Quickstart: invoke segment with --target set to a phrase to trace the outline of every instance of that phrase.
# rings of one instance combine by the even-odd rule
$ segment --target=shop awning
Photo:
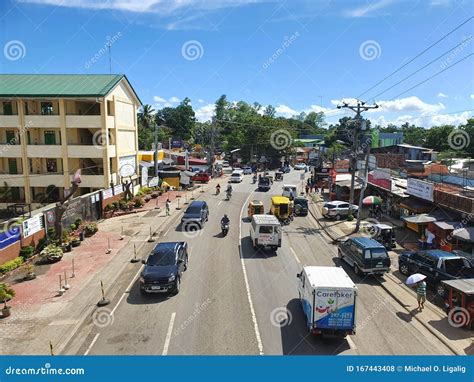
[[[420,201],[410,197],[411,198],[407,198],[400,202],[400,207],[403,208],[407,209],[413,212],[428,212],[433,209],[433,207],[427,203]]]
[[[463,227],[465,228],[460,228],[456,229],[452,232],[452,236],[457,239],[468,242],[473,242],[474,244],[474,227]]]
[[[453,230],[457,227],[459,226],[459,222],[450,222],[439,221],[432,223],[442,230]]]

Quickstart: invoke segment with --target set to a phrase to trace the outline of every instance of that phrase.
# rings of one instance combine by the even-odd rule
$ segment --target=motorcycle
[[[225,236],[228,234],[229,228],[229,223],[221,223],[221,227],[222,235]]]
[[[220,187],[216,187],[216,195],[219,195],[220,193]]]
[[[226,196],[228,201],[229,200],[230,200],[232,195],[232,191],[228,190],[227,191]]]
[[[254,185],[257,181],[257,176],[254,175],[253,178],[253,183]]]

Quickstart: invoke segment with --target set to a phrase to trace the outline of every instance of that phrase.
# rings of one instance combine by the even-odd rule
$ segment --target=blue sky
[[[0,2],[0,71],[4,73],[109,73],[109,59],[105,49],[110,42],[112,53],[112,73],[125,73],[144,103],[154,104],[155,108],[176,104],[186,96],[191,99],[199,119],[206,120],[212,115],[213,103],[221,94],[226,94],[231,101],[241,100],[274,105],[280,115],[287,116],[304,111],[326,111],[328,123],[337,120],[343,113],[334,107],[343,99],[350,100],[358,96],[474,14],[471,0],[375,0],[371,1],[339,0],[288,1],[228,0],[146,0],[140,1],[118,0],[101,1],[85,0],[7,0]],[[366,101],[376,101],[382,105],[379,111],[364,114],[377,123],[404,122],[417,123],[428,127],[434,124],[463,122],[473,113],[474,90],[473,47],[474,21],[472,19],[424,54],[362,97]],[[440,59],[388,91],[382,92],[441,55]],[[403,94],[406,90],[451,65],[456,65],[420,86]]]

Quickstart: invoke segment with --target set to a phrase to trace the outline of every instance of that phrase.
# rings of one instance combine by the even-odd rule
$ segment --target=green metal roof
[[[125,75],[111,74],[88,74],[84,75],[80,74],[0,74],[0,97],[52,97],[56,98],[69,97],[102,97],[107,95],[120,80],[124,79],[127,81],[135,96],[140,101],[127,79]]]

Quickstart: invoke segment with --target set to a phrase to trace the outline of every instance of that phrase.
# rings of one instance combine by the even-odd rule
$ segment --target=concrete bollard
[[[72,271],[71,278],[74,278],[75,276],[75,266],[74,259],[72,259]]]
[[[98,307],[106,306],[106,305],[110,304],[110,300],[108,300],[105,296],[104,288],[103,283],[104,282],[100,281],[101,288],[102,298],[97,304]]]
[[[60,287],[58,291],[58,296],[62,296],[64,294],[65,290],[62,285],[62,277],[63,276],[59,275],[59,285]]]
[[[194,200],[195,200],[194,195],[194,188],[191,192],[191,198],[189,199]]]
[[[67,279],[66,270],[64,270],[64,283],[63,287],[65,290],[69,290],[70,289],[70,285],[68,284]]]
[[[133,246],[134,254],[134,255],[132,259],[131,258],[131,263],[136,263],[140,261],[137,257],[137,252],[135,242]]]
[[[153,238],[152,229],[150,225],[150,230],[149,230],[150,232],[149,237],[147,241],[149,242],[153,242],[156,240]]]
[[[185,192],[185,200],[184,205],[188,205],[189,204],[187,196],[187,192]]]
[[[180,203],[180,201],[181,195],[178,195],[176,196],[177,200],[177,204],[178,202],[176,209],[177,210],[181,210]]]
[[[160,210],[159,203],[158,202],[159,198],[157,197],[155,200],[155,209]]]
[[[201,184],[201,191],[199,192],[204,193],[205,191],[203,189],[203,184]]]
[[[49,341],[50,353],[51,357],[52,356],[56,355],[54,354],[54,350],[53,346],[52,341]]]
[[[110,254],[112,251],[110,243],[110,238],[108,238],[108,249],[106,250],[106,254]]]
[[[122,225],[121,231],[121,235],[120,240],[123,240],[124,238],[124,229]]]

